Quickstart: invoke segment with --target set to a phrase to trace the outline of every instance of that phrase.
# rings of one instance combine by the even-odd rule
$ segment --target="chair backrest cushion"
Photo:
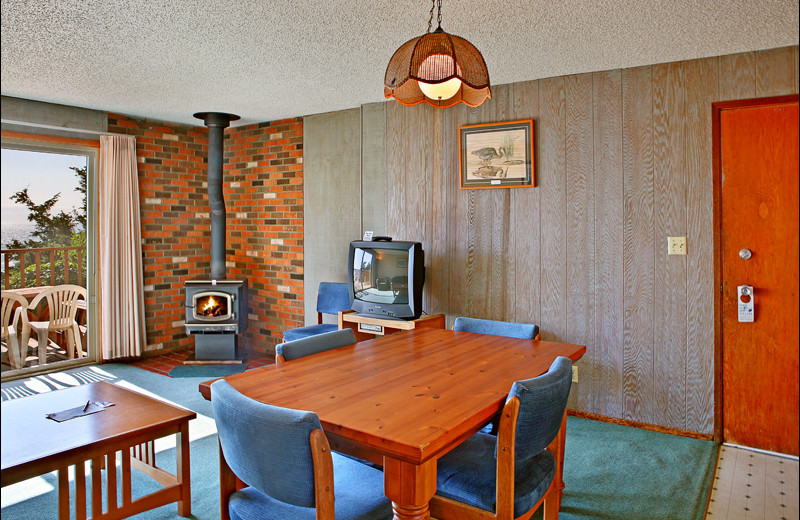
[[[535,378],[514,382],[508,397],[519,396],[520,404],[515,442],[515,460],[527,459],[541,452],[555,439],[562,422],[572,382],[572,361],[568,358],[558,356],[547,373]]]
[[[327,282],[321,282],[319,286],[317,301],[317,313],[338,314],[338,312],[350,309],[351,305],[349,290],[349,284],[345,283]]]
[[[314,470],[309,437],[312,430],[322,428],[318,417],[314,412],[286,409],[259,402],[243,395],[224,380],[219,380],[211,385],[211,402],[222,450],[229,467],[240,479],[261,492],[283,502],[302,507],[315,507]]]
[[[463,317],[457,317],[455,321],[453,330],[516,338],[523,339],[534,339],[539,332],[538,325],[508,322],[473,318]]]
[[[356,344],[354,333],[352,329],[347,328],[340,330],[319,334],[296,340],[282,343],[276,346],[276,354],[283,355],[286,361],[345,346]]]

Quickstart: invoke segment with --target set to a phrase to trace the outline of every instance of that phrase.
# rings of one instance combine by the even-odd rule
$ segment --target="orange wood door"
[[[723,437],[726,442],[789,454],[798,455],[798,130],[798,105],[796,95],[791,102],[735,108],[719,111],[721,176],[722,333]],[[753,285],[754,320],[751,324],[738,319],[738,290],[739,285]],[[739,256],[742,249],[749,249],[752,254],[748,260]]]

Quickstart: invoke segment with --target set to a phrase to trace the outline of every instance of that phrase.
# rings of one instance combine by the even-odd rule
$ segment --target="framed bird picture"
[[[535,187],[533,138],[534,128],[532,119],[516,121],[460,126],[460,164],[462,189],[490,188]]]

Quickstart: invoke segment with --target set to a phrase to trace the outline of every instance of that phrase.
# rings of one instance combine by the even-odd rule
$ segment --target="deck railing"
[[[4,249],[0,251],[2,258],[3,289],[15,289],[36,286],[66,284],[72,283],[83,286],[85,280],[84,247],[74,247],[13,249]]]

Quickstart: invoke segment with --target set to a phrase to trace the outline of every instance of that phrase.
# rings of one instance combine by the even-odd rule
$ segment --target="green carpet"
[[[564,477],[565,487],[560,518],[564,520],[608,519],[654,520],[698,520],[703,519],[712,481],[718,448],[716,443],[572,417],[568,417]]]
[[[209,379],[228,376],[245,371],[247,368],[247,364],[240,364],[236,365],[228,364],[222,364],[218,365],[179,365],[170,370],[168,376],[175,378],[202,377]]]
[[[651,520],[689,520],[702,518],[709,493],[717,449],[714,443],[571,417],[568,421],[564,479],[566,484],[560,516],[562,520],[610,519]],[[66,383],[82,384],[95,379],[104,379],[136,389],[145,390],[198,413],[198,418],[190,423],[190,440],[192,503],[192,518],[203,520],[219,518],[218,463],[217,444],[210,403],[202,398],[197,389],[204,377],[174,379],[123,364],[108,364],[97,367],[83,368],[57,380]],[[54,473],[2,488],[2,519],[57,519],[57,482]],[[137,515],[140,520],[177,519],[175,503]],[[149,478],[133,471],[134,498],[156,490],[159,486]],[[175,449],[167,445],[160,448],[157,443],[157,461],[166,471],[175,472]],[[540,512],[533,518],[541,518]]]

